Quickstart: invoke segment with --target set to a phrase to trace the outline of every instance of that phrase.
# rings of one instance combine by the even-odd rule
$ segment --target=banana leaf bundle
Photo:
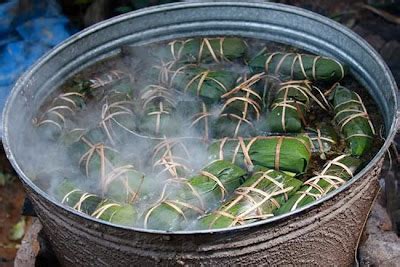
[[[240,137],[236,139],[230,139],[226,138],[213,142],[209,147],[209,157],[212,161],[217,159],[230,161],[234,164],[241,166],[245,166],[250,172],[256,166],[261,166],[273,169],[277,171],[286,171],[296,173],[302,173],[306,171],[311,156],[310,141],[308,137],[303,135],[297,137],[279,136],[261,136],[245,139]]]
[[[101,114],[101,118],[100,127],[102,128],[111,144],[115,144],[117,140],[119,140],[125,136],[134,133],[136,126],[136,117],[134,111],[134,103],[131,97],[127,93],[123,93],[118,91],[114,91],[106,97],[105,102],[102,107]]]
[[[174,88],[188,94],[199,97],[207,104],[215,103],[220,101],[221,96],[233,88],[238,77],[238,75],[232,72],[222,70],[212,71],[204,68],[193,66],[188,66],[186,65],[176,70],[170,77],[170,87]]]
[[[176,138],[172,138],[168,139],[166,138],[154,146],[152,153],[152,160],[153,168],[159,176],[161,175],[165,175],[169,178],[181,178],[186,176],[193,171],[191,167],[190,160],[191,156],[188,148],[183,139]],[[194,145],[193,143],[190,145]]]
[[[294,196],[289,199],[277,212],[277,214],[283,214],[304,206],[318,199],[335,190],[347,182],[355,173],[361,165],[362,161],[359,159],[346,155],[342,155],[328,162],[320,173],[304,182],[304,186],[297,191]]]
[[[141,118],[139,128],[143,133],[152,134],[158,136],[162,135],[162,136],[170,133],[176,131],[176,124],[174,124],[174,120],[172,118],[172,114],[175,109],[176,104],[176,100],[173,94],[172,90],[162,86],[156,85],[149,85],[142,90],[140,97],[141,104],[140,107]]]
[[[312,86],[310,82],[306,80],[302,81],[290,81],[281,83],[274,99],[271,105],[271,110],[266,119],[267,128],[273,132],[297,133],[302,131],[302,126],[307,124],[306,120],[309,109],[312,102],[316,102],[320,107],[326,111],[329,109],[329,104],[322,93],[318,88]],[[319,96],[322,97],[322,101],[318,100],[317,96],[313,94],[313,90],[319,92]]]
[[[360,96],[356,93],[342,86],[338,85],[332,93],[333,103],[335,115],[334,119],[336,123],[345,137],[347,144],[348,144],[350,153],[354,156],[360,156],[370,149],[372,145],[375,132],[374,127],[370,119],[365,106]]]
[[[76,112],[83,108],[85,104],[84,95],[78,92],[72,91],[71,92],[63,93],[54,98],[52,102],[44,112],[36,119],[35,124],[38,128],[41,134],[47,138],[53,140],[55,140],[60,137],[67,126],[67,121],[72,119]]]
[[[96,128],[89,131],[79,129],[75,129],[70,132],[69,136],[65,137],[65,144],[69,145],[68,151],[72,160],[78,161],[82,171],[86,177],[96,181],[102,193],[106,195],[114,200],[122,202],[131,203],[136,202],[143,183],[144,175],[136,170],[130,163],[125,165],[118,151],[104,143],[104,134],[100,129]]]
[[[311,149],[312,153],[318,153],[321,159],[326,160],[326,154],[332,150],[334,146],[337,146],[339,142],[339,138],[334,128],[328,124],[322,123],[313,129],[308,127],[306,134],[310,137],[311,143]]]
[[[100,99],[106,95],[108,90],[112,88],[114,90],[118,87],[129,87],[133,81],[133,77],[124,71],[118,69],[114,69],[106,72],[99,75],[94,75],[87,80],[86,83],[88,85],[83,92],[89,97]]]
[[[222,37],[218,38],[196,38],[184,40],[176,40],[169,43],[167,51],[165,51],[163,56],[174,61],[180,61],[186,63],[207,63],[214,62],[218,63],[223,62],[228,62],[241,59],[246,56],[247,50],[247,45],[243,39],[232,37]]]
[[[134,226],[138,217],[137,211],[135,209],[132,205],[119,203],[108,199],[104,199],[96,195],[84,191],[78,188],[72,183],[65,179],[56,189],[56,198],[60,200],[62,204],[64,204],[78,211],[89,215],[95,218],[120,225],[130,226]]]
[[[251,177],[246,180],[240,187],[235,190],[234,195],[219,208],[210,214],[200,219],[199,223],[202,228],[210,229],[225,228],[246,224],[259,220],[265,219],[274,216],[272,213],[288,200],[301,186],[302,182],[284,173],[261,167],[256,170]]]
[[[211,208],[222,201],[242,183],[246,173],[243,169],[226,161],[217,160],[211,163],[200,171],[197,175],[187,179],[172,179],[166,184],[159,200],[155,205],[148,209],[144,216],[144,228],[159,229],[171,231],[181,230],[186,227],[190,219],[194,219],[196,216],[203,215],[206,210]]]
[[[256,124],[260,119],[262,108],[262,98],[255,89],[254,85],[262,79],[262,75],[257,74],[245,80],[240,84],[222,96],[223,101],[223,107],[221,108],[220,115],[216,123],[216,127],[214,127],[215,136],[220,138],[223,137],[252,136],[256,131]]]
[[[260,54],[250,61],[249,66],[252,73],[259,73],[263,72],[270,74],[279,75],[282,79],[289,80],[303,80],[327,82],[333,83],[341,80],[346,74],[347,68],[335,59],[331,58],[306,54],[276,52],[274,53],[262,53]]]
[[[212,126],[217,116],[216,112],[203,102],[204,101],[198,100],[189,99],[187,100],[182,100],[177,103],[176,110],[174,114],[176,120],[180,121],[183,128],[187,130],[188,134],[198,137],[203,138],[203,140],[209,140],[212,133]]]

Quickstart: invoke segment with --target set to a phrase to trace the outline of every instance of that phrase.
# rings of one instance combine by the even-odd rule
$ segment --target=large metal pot
[[[390,71],[377,53],[357,35],[332,20],[301,9],[277,4],[233,3],[196,3],[192,4],[175,4],[146,9],[114,18],[80,32],[46,55],[18,81],[8,100],[4,115],[4,145],[9,159],[20,176],[30,198],[59,259],[65,265],[96,265],[169,264],[293,264],[349,265],[353,262],[356,243],[378,187],[378,177],[385,152],[394,136],[398,119],[397,89]],[[379,106],[384,118],[386,129],[384,133],[385,143],[373,160],[349,183],[311,205],[282,216],[274,217],[268,220],[226,230],[198,231],[171,233],[149,230],[125,228],[97,220],[56,203],[30,180],[20,159],[24,156],[24,150],[17,144],[24,140],[20,138],[21,125],[29,124],[33,113],[47,95],[68,77],[95,61],[117,51],[122,44],[140,44],[183,37],[204,36],[233,35],[276,41],[291,44],[319,54],[333,56],[349,65],[352,73],[364,84]]]

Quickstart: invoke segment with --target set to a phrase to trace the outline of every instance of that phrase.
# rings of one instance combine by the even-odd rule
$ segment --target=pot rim
[[[3,114],[3,144],[7,157],[16,171],[22,181],[41,196],[55,206],[73,214],[94,222],[116,228],[151,234],[157,234],[180,235],[225,233],[238,230],[245,230],[249,228],[260,226],[266,226],[283,220],[314,208],[350,187],[354,183],[372,169],[384,155],[391,144],[396,132],[397,125],[400,121],[400,111],[399,97],[395,80],[387,65],[376,51],[363,39],[357,34],[337,22],[316,13],[300,8],[288,5],[275,3],[262,3],[248,2],[242,3],[225,1],[227,2],[174,3],[156,6],[147,8],[114,17],[91,26],[75,34],[48,52],[43,56],[18,79],[7,99]],[[59,51],[77,41],[83,37],[91,34],[107,26],[129,19],[172,10],[187,9],[201,7],[212,7],[214,6],[244,7],[268,9],[290,13],[313,19],[322,24],[328,25],[338,31],[348,36],[366,49],[386,72],[388,81],[391,85],[391,90],[394,95],[394,105],[397,112],[394,113],[388,135],[383,145],[370,162],[348,182],[339,188],[323,197],[309,204],[288,213],[240,226],[218,229],[199,230],[177,231],[173,232],[167,231],[124,226],[115,224],[95,218],[64,205],[52,198],[45,192],[33,183],[22,170],[19,164],[16,160],[9,144],[9,134],[8,129],[10,108],[14,100],[25,83],[29,81],[31,74],[33,73],[43,65]]]

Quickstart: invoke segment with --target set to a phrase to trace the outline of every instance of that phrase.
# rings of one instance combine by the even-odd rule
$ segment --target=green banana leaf
[[[335,129],[329,124],[325,123],[322,123],[313,129],[314,128],[306,128],[306,135],[308,135],[311,141],[311,149],[312,153],[316,153],[319,154],[320,158],[324,160],[326,159],[326,155],[330,152],[334,152],[339,145],[339,138],[337,133]]]
[[[256,169],[252,176],[245,181],[240,187],[236,189],[234,195],[219,208],[210,214],[200,219],[199,224],[200,228],[207,229],[226,228],[250,223],[259,220],[265,219],[274,216],[273,212],[288,200],[301,186],[302,182],[284,173],[261,167]]]
[[[223,95],[223,105],[220,111],[220,115],[213,128],[214,132],[214,137],[218,138],[229,137],[239,137],[237,136],[248,137],[254,135],[256,132],[256,127],[260,118],[262,113],[263,99],[256,90],[255,85],[262,79],[262,75],[255,75],[243,81],[229,92]]]
[[[176,103],[175,97],[173,94],[172,90],[162,86],[156,85],[149,85],[143,89],[140,95],[140,108],[137,112],[141,114],[139,129],[142,134],[160,136],[169,135],[173,133],[177,130],[177,126],[172,118],[172,114],[175,109]]]
[[[75,114],[79,111],[85,106],[85,102],[84,95],[78,92],[74,91],[68,91],[70,92],[61,93],[50,102],[52,103],[45,103],[46,109],[38,115],[35,120],[34,124],[37,128],[39,134],[45,138],[54,141],[58,139],[66,130],[66,121],[73,119]]]
[[[187,227],[191,220],[193,220],[196,216],[203,215],[206,210],[211,209],[223,200],[238,187],[243,182],[246,172],[241,168],[226,161],[219,160],[211,163],[200,171],[199,174],[187,179],[175,179],[168,181],[159,201],[145,212],[144,219],[144,228],[158,229],[172,231],[181,230]]]
[[[335,113],[335,117],[334,119],[346,139],[350,153],[354,156],[361,156],[372,147],[373,139],[375,135],[375,131],[366,109],[360,96],[356,93],[342,86],[338,85],[332,93],[333,104]]]
[[[121,142],[125,138],[135,132],[136,128],[136,123],[137,119],[135,113],[134,103],[130,95],[130,93],[124,92],[125,90],[120,86],[107,95],[101,109],[101,115],[100,126],[111,143],[114,144],[118,141]],[[119,89],[124,90],[124,91],[119,91]]]
[[[55,192],[56,198],[64,204],[78,211],[89,215],[95,218],[120,225],[129,226],[134,226],[137,219],[137,213],[135,209],[132,205],[122,204],[108,199],[104,199],[94,194],[89,193],[77,188],[74,184],[66,179],[56,187]]]
[[[309,110],[312,103],[316,102],[320,107],[326,111],[329,109],[329,104],[322,93],[318,88],[312,86],[310,82],[306,81],[290,81],[280,84],[274,99],[271,104],[271,111],[267,114],[266,119],[267,128],[272,132],[281,133],[298,133],[302,131],[303,125],[307,124],[307,119]],[[315,91],[319,93],[318,97]],[[321,102],[318,98],[322,98]]]
[[[249,66],[252,73],[259,73],[264,72],[268,74],[272,74],[279,75],[282,79],[289,80],[305,80],[327,82],[331,83],[340,81],[347,73],[347,67],[336,60],[335,59],[307,54],[286,53],[282,52],[277,52],[273,53],[261,53],[250,61]]]
[[[188,94],[200,97],[206,104],[210,104],[218,102],[221,100],[221,96],[233,88],[238,77],[238,75],[232,72],[222,70],[212,71],[205,68],[194,66],[187,66],[187,65],[177,69],[171,76],[170,81],[171,87]]]
[[[193,171],[191,165],[191,161],[190,146],[194,146],[198,144],[197,140],[193,139],[187,140],[179,138],[166,138],[156,143],[152,150],[151,155],[151,160],[153,168],[153,172],[158,174],[156,176],[163,176],[166,178],[180,178],[185,177]]]
[[[88,130],[77,128],[70,131],[63,136],[63,144],[67,146],[68,153],[73,162],[76,162],[80,167],[82,172],[89,178],[98,180],[100,176],[103,177],[112,170],[113,166],[119,162],[119,152],[109,145],[107,143],[107,138],[101,128],[96,128]]]
[[[296,137],[274,136],[259,136],[247,139],[229,139],[227,138],[213,142],[209,147],[209,160],[226,160],[238,165],[247,167],[250,171],[256,165],[283,171],[287,171],[295,173],[302,173],[306,171],[311,157],[310,141],[308,137],[304,135]]]
[[[275,214],[283,214],[304,206],[322,197],[340,187],[354,175],[361,165],[362,161],[359,159],[346,155],[342,155],[332,160],[327,163],[322,171],[317,175],[307,180],[301,188],[297,191],[295,195],[288,200]]]
[[[213,128],[213,124],[217,118],[217,115],[212,110],[209,105],[206,105],[203,101],[199,100],[186,99],[184,100],[180,100],[177,104],[176,109],[174,113],[174,118],[178,121],[182,123],[181,126],[183,129],[187,129],[188,134],[192,135],[194,137],[198,137],[204,140],[210,140]]]
[[[217,63],[242,59],[246,56],[247,50],[247,44],[241,38],[231,37],[222,37],[218,38],[196,38],[184,40],[177,40],[170,42],[164,51],[163,51],[161,56],[173,61],[179,61],[187,63],[206,63],[215,62]]]

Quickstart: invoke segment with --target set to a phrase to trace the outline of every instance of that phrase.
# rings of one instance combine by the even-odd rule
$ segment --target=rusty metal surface
[[[365,176],[360,179],[351,187],[306,213],[295,215],[273,223],[222,233],[184,234],[184,235],[144,233],[109,226],[99,223],[90,221],[49,204],[47,200],[37,194],[30,192],[33,201],[44,228],[61,263],[66,266],[127,266],[133,263],[139,263],[147,265],[200,265],[270,265],[305,264],[331,266],[349,266],[353,263],[357,241],[379,186],[378,179],[383,159]]]
[[[200,4],[170,5],[148,9],[111,19],[77,34],[45,56],[18,81],[7,103],[4,115],[4,145],[8,157],[21,178],[56,251],[65,265],[94,265],[143,263],[180,264],[218,264],[222,263],[253,264],[271,264],[298,263],[348,265],[353,261],[355,243],[377,189],[377,177],[384,154],[394,136],[398,115],[397,89],[392,75],[378,54],[361,38],[337,23],[308,11],[276,4],[232,3],[198,3]],[[160,231],[126,228],[109,224],[62,206],[49,197],[27,177],[20,159],[25,154],[18,134],[21,129],[15,126],[30,123],[30,119],[45,97],[67,78],[100,58],[116,52],[122,44],[140,44],[183,37],[211,35],[234,35],[288,43],[322,55],[333,56],[351,66],[351,71],[367,88],[378,104],[384,117],[386,142],[370,163],[346,185],[310,205],[284,215],[232,229],[170,233]]]

